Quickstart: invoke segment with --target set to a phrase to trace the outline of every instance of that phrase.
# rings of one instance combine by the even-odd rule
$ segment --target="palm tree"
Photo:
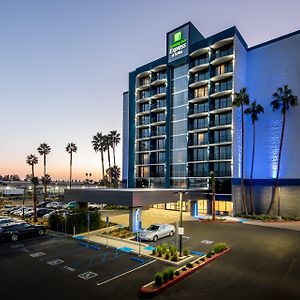
[[[116,147],[120,142],[121,138],[120,137],[120,132],[119,134],[116,130],[112,130],[111,132],[110,130],[110,134],[112,141],[113,156],[114,166],[116,165],[115,156],[115,151]]]
[[[213,171],[211,171],[210,174],[210,179],[212,194],[212,221],[215,221],[216,219],[215,202],[215,175]]]
[[[100,152],[101,156],[102,174],[102,180],[104,181],[105,172],[104,171],[104,157],[105,145],[105,141],[104,137],[101,132],[99,132],[95,135],[93,136],[92,145],[95,152]]]
[[[120,168],[117,166],[115,165],[111,167],[106,170],[106,174],[107,173],[109,178],[111,178],[112,184],[114,188],[117,188],[118,187],[118,183],[120,178],[120,173],[121,175]]]
[[[66,147],[66,151],[70,154],[70,181],[69,186],[71,190],[72,184],[72,159],[73,153],[76,153],[78,148],[77,147],[75,143],[68,143]]]
[[[51,176],[48,174],[44,174],[46,175],[42,177],[41,180],[41,181],[44,186],[48,186],[51,182]]]
[[[44,177],[45,177],[47,173],[46,168],[46,157],[51,151],[51,147],[46,143],[42,143],[37,149],[38,153],[42,156],[43,156],[44,160]],[[47,192],[47,184],[44,184],[44,200],[45,200]]]
[[[255,212],[254,204],[253,189],[253,172],[254,168],[255,152],[255,145],[256,135],[255,126],[255,122],[258,121],[258,114],[264,113],[264,109],[262,105],[256,103],[255,99],[244,112],[244,114],[249,115],[251,116],[252,126],[252,160],[251,164],[250,181],[250,197],[252,209],[252,213],[254,216]]]
[[[109,168],[111,168],[111,163],[110,152],[110,148],[111,148],[113,143],[110,134],[106,135],[105,134],[104,139],[105,151],[107,151],[108,156],[108,160]]]
[[[282,116],[282,127],[281,134],[279,151],[278,155],[277,168],[276,177],[274,183],[274,187],[271,200],[267,214],[270,214],[273,208],[278,188],[278,180],[280,172],[280,166],[283,143],[286,119],[286,114],[290,107],[294,107],[298,105],[298,97],[293,94],[291,89],[289,89],[288,85],[284,85],[284,87],[279,87],[273,95],[273,99],[270,104],[273,108],[273,111],[281,110]],[[280,206],[278,203],[278,216],[280,216]]]
[[[242,148],[241,167],[241,186],[242,202],[244,206],[245,212],[247,215],[248,213],[246,201],[244,185],[244,105],[249,105],[249,96],[247,92],[247,89],[245,87],[241,89],[239,93],[236,93],[232,104],[233,106],[242,108],[241,109],[241,114],[242,134]]]
[[[32,170],[31,177],[31,181],[33,184],[33,197],[34,215],[34,222],[38,221],[37,220],[36,207],[37,209],[37,202],[36,187],[38,183],[38,180],[36,176],[35,178],[34,166],[38,163],[38,159],[36,155],[31,154],[29,155],[28,155],[26,159],[26,163],[31,166]]]

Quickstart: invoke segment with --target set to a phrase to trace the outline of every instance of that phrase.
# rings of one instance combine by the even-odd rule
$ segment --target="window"
[[[187,173],[186,168],[186,164],[172,164],[170,167],[171,178],[172,177],[186,177]]]
[[[186,76],[182,77],[181,77],[177,79],[174,79],[171,84],[172,90],[171,88],[172,93],[174,93],[185,90],[188,88],[188,77]]]
[[[177,78],[182,76],[187,75],[188,71],[188,65],[186,64],[184,64],[180,66],[174,68],[172,72],[172,79]]]
[[[216,98],[214,102],[214,108],[212,109],[220,109],[228,107],[231,107],[232,105],[232,101],[230,96],[226,97]]]
[[[177,136],[171,137],[171,149],[175,149],[186,148],[187,144],[187,139],[186,135],[181,135]]]
[[[206,100],[206,102],[194,104],[194,106],[192,112],[192,113],[196,114],[197,113],[207,112],[209,107],[208,108],[208,103]]]
[[[138,132],[138,138],[140,139],[149,137],[149,132],[148,128],[142,128],[144,129],[139,129]]]
[[[208,163],[193,163],[189,165],[190,173],[189,171],[191,177],[207,177],[208,175]]]
[[[137,159],[137,164],[148,164],[149,162],[149,155],[148,153],[144,153],[142,154],[138,154]]]
[[[149,167],[141,166],[142,167],[137,167],[137,177],[149,177]]]
[[[204,161],[208,159],[208,152],[207,148],[197,148],[199,149],[195,149],[191,150],[193,151],[193,161]]]
[[[172,95],[171,99],[171,103],[172,107],[180,106],[186,104],[187,104],[188,100],[188,91],[182,91],[184,92],[177,93]]]
[[[214,121],[212,125],[213,126],[227,125],[232,123],[232,113],[230,112],[227,113],[219,114],[214,115]]]
[[[194,97],[196,98],[200,97],[204,97],[208,95],[208,90],[207,86],[203,86],[203,87],[198,88],[194,90]]]
[[[218,177],[231,176],[231,162],[222,162],[218,163],[214,163],[213,168],[214,168],[215,176]]]
[[[194,133],[192,136],[191,146],[192,145],[203,145],[208,144],[208,132],[203,132],[199,133]]]
[[[172,109],[171,114],[171,120],[173,121],[186,119],[187,117],[187,107],[185,106],[180,106],[182,107],[177,107]]]
[[[164,167],[163,165],[158,165],[160,166],[151,166],[151,177],[163,177],[165,176]]]
[[[187,153],[186,149],[182,149],[180,150],[175,150],[171,151],[171,162],[174,163],[185,163],[187,159]]]
[[[175,122],[171,123],[171,135],[176,135],[185,134],[187,131],[187,120],[182,120],[184,121]]]
[[[193,120],[193,128],[191,129],[198,129],[207,128],[208,126],[208,121],[207,117],[203,117],[205,118],[197,118]]]
[[[137,151],[149,151],[150,149],[150,141],[140,141],[139,143],[138,141],[137,147]]]

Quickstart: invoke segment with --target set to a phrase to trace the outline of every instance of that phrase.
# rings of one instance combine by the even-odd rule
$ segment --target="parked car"
[[[11,218],[0,218],[0,227],[1,227],[9,223],[11,223],[15,221]]]
[[[53,209],[45,208],[37,208],[37,218],[42,217],[47,214],[53,211]],[[34,213],[34,210],[26,212],[24,215],[26,218],[30,218],[33,217]]]
[[[48,208],[59,209],[64,207],[65,205],[65,203],[61,202],[54,201],[49,203],[45,206]]]
[[[175,232],[175,226],[168,224],[152,224],[154,225],[150,225],[147,229],[141,230],[141,239],[143,240],[152,241],[156,242],[159,238],[162,238],[168,236],[173,236]]]
[[[0,238],[6,240],[10,240],[14,242],[15,242],[22,238],[27,238],[35,236],[40,236],[44,235],[46,231],[46,227],[41,225],[32,225],[28,223],[10,223],[0,228]]]
[[[71,201],[67,204],[67,208],[70,209],[74,209],[78,208],[79,205],[78,204],[76,201]]]
[[[64,209],[57,209],[59,210],[54,210],[48,213],[43,216],[43,219],[49,219],[50,216],[54,214],[63,215],[61,216],[66,216],[69,212],[68,210]]]

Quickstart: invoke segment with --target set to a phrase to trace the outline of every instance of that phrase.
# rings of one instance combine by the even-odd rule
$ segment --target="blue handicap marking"
[[[191,254],[200,255],[198,256],[202,256],[205,254],[203,252],[195,251],[191,251]]]
[[[78,243],[81,244],[79,245],[87,248],[88,248],[88,244],[83,242]]]
[[[72,238],[79,240],[81,240],[85,238],[84,236],[75,236]]]
[[[128,247],[120,247],[122,248],[118,248],[118,250],[128,253],[131,253],[129,252],[133,251],[133,249]]]
[[[155,249],[155,247],[149,246],[148,246],[143,249],[151,251]]]
[[[97,250],[100,250],[100,247],[96,245],[91,244],[90,243],[89,248]]]
[[[240,219],[241,224],[242,223],[246,222],[246,220],[244,219]]]
[[[134,261],[136,261],[143,264],[145,261],[142,259],[135,257],[131,257],[130,259]]]

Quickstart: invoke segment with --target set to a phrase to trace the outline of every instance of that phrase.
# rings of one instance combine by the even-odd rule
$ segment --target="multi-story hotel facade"
[[[194,214],[209,213],[211,209],[209,175],[210,171],[214,171],[216,182],[216,211],[235,214],[241,212],[241,190],[240,186],[241,172],[241,109],[232,106],[233,97],[241,88],[246,87],[251,98],[264,106],[266,112],[259,117],[257,124],[256,157],[254,171],[254,195],[256,212],[266,212],[271,198],[272,188],[276,173],[282,118],[280,112],[273,112],[270,104],[273,94],[278,87],[288,84],[295,95],[300,95],[300,32],[295,32],[253,47],[249,48],[236,27],[232,27],[205,39],[192,23],[189,22],[167,33],[166,40],[166,55],[156,60],[137,68],[129,74],[129,89],[123,95],[123,182],[125,187],[134,188],[169,188],[198,189],[203,191],[203,197],[193,202],[193,208],[186,203],[185,209],[191,209]],[[282,215],[300,215],[300,156],[296,153],[300,147],[299,131],[300,127],[300,108],[297,107],[288,112],[280,175],[280,202]],[[248,187],[252,150],[252,129],[250,117],[245,116],[245,152],[244,175],[248,202]],[[168,209],[178,209],[176,202],[162,205]]]

